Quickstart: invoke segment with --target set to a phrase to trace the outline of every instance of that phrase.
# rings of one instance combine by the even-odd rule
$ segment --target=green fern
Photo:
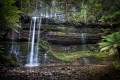
[[[120,48],[120,32],[116,32],[107,36],[102,36],[102,40],[103,41],[99,42],[99,47],[101,52],[105,51],[108,52],[110,53],[108,54],[112,54],[116,53],[117,48]]]

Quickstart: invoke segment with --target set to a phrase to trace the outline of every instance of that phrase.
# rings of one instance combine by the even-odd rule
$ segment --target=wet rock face
[[[83,42],[82,43],[83,36],[84,34],[85,42],[86,44],[91,43],[95,43],[100,39],[101,35],[104,35],[102,34],[98,34],[101,33],[101,29],[100,31],[99,29],[94,27],[94,24],[93,27],[85,26],[79,26],[79,28],[75,28],[75,26],[70,24],[72,24],[72,23],[62,22],[55,20],[44,18],[43,17],[42,22],[40,37],[48,38],[46,39],[53,44],[63,44],[63,43],[67,45],[70,44],[82,44]],[[19,31],[19,33],[14,33],[14,40],[18,41],[27,42],[29,37],[29,30],[31,21],[31,17],[29,16],[23,15],[21,18],[21,27],[22,27]],[[8,40],[13,40],[13,32],[11,31],[12,32],[8,32],[8,35],[7,33],[6,37]],[[63,32],[61,31],[62,29],[63,31]],[[55,31],[56,30],[58,31]]]
[[[107,33],[100,28],[101,27],[103,26],[99,25],[95,25],[93,24],[89,25],[85,24],[87,25],[78,26],[78,28],[76,28],[74,24],[73,26],[72,23],[62,22],[55,20],[44,18],[42,20],[41,32],[40,34],[41,36],[39,37],[47,38],[48,41],[53,44],[58,44],[58,45],[62,44],[63,46],[63,44],[67,45],[72,44],[74,45],[81,44],[79,45],[83,44],[83,37],[85,40],[85,44],[93,44],[99,41],[100,40],[102,35],[104,35],[104,32]],[[20,33],[15,33],[15,35],[14,40],[23,42],[27,42],[29,37],[29,31],[31,19],[31,17],[29,16],[24,15],[21,19],[22,23],[21,21],[21,27],[22,27],[20,31],[18,32]],[[6,34],[6,39],[8,40],[12,40],[13,35],[12,32],[8,32],[7,36]],[[107,32],[110,32],[111,29],[108,28],[110,27],[106,28]],[[63,32],[61,30],[62,28]]]
[[[20,68],[22,67],[14,68],[5,68],[1,70],[3,71],[0,71],[0,80],[104,80],[102,79],[107,80],[118,80],[117,78],[120,78],[119,76],[117,77],[115,75],[118,75],[120,74],[120,73],[116,73],[114,69],[109,67],[110,66],[102,65],[91,65],[89,66],[60,66],[52,67],[54,66],[48,67],[32,68]],[[113,74],[114,71],[115,76],[110,76]],[[107,74],[107,78],[106,76]]]
[[[41,32],[41,37],[46,38],[47,38],[48,41],[53,44],[59,44],[60,46],[60,44],[64,45],[73,44],[73,45],[78,44],[83,44],[82,39],[81,37],[77,36],[75,37],[76,34],[71,36],[67,35],[69,36],[61,36],[57,35],[59,36],[53,35],[48,34],[50,33],[42,34],[42,30]],[[29,30],[21,30],[19,34],[17,33],[15,33],[14,38],[15,41],[27,42],[29,37]],[[100,38],[99,37],[95,38],[97,37],[88,37],[90,38],[85,38],[86,44],[94,43],[98,42]],[[10,32],[8,32],[8,35],[6,37],[7,40],[13,40],[13,34]]]

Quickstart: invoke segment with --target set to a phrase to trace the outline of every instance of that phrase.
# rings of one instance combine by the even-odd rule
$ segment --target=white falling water
[[[49,18],[50,17],[48,12],[46,12],[46,16],[44,17]]]
[[[41,22],[41,18],[37,17],[32,17],[33,24],[31,21],[30,31],[29,36],[29,44],[28,45],[30,46],[27,46],[31,48],[29,50],[29,54],[28,63],[24,66],[31,67],[38,66],[39,64],[38,58],[39,48],[39,44],[40,30]],[[37,22],[38,20],[39,24],[38,26],[36,22]],[[35,39],[37,39],[37,41],[35,44]],[[35,33],[37,32],[37,36]],[[33,27],[33,28],[32,29],[32,27]],[[37,27],[37,30],[36,29]]]
[[[81,38],[82,46],[82,50],[86,50],[87,49],[86,45],[85,34],[82,28],[80,32],[81,34]]]
[[[39,47],[39,43],[40,33],[41,21],[41,16],[39,19],[39,24],[38,29],[37,33],[38,31],[37,39],[36,48],[36,52],[35,59],[36,63],[38,63],[38,59]]]
[[[44,58],[43,62],[44,61],[43,63],[46,63],[48,57],[46,53],[45,53],[43,57]]]
[[[29,61],[30,65],[33,65],[34,63],[34,51],[35,39],[35,29],[36,25],[35,27],[37,17],[32,17],[32,18],[34,22],[32,35],[32,40],[31,47],[30,56],[30,60]]]
[[[32,20],[31,20],[29,33],[28,44],[28,53],[30,50],[29,46],[30,48],[30,42],[31,44],[30,39],[31,41],[31,37],[32,25],[33,24]]]
[[[53,18],[53,9],[51,7],[50,12],[50,17]]]

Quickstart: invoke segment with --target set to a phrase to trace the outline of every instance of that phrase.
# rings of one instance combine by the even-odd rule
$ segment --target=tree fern
[[[108,54],[112,54],[116,53],[116,51],[119,47],[120,49],[120,32],[116,32],[107,36],[102,36],[102,40],[103,41],[99,42],[99,45],[100,51],[105,51],[110,53]]]
[[[19,14],[21,13],[15,5],[15,0],[0,0],[0,33],[1,31],[3,32],[1,33],[0,34],[1,38],[4,34],[3,33],[5,33],[5,31],[7,31],[11,29],[16,30],[17,30],[18,27],[20,27],[18,23],[19,23],[19,18],[20,18]]]

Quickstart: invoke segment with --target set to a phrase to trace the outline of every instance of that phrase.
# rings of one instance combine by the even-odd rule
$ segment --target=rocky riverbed
[[[0,69],[1,69],[0,74],[0,80],[120,80],[120,71],[115,70],[112,66],[104,65],[87,65],[83,66],[77,65],[79,66],[75,66],[71,65],[73,66],[48,66],[36,67],[32,68],[22,67],[13,67],[15,68],[9,67],[10,68],[2,67]]]

